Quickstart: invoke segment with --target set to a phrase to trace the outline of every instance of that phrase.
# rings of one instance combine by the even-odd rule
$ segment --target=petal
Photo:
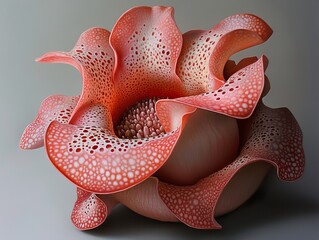
[[[235,62],[236,61],[228,60],[227,62],[224,69],[224,73],[225,79],[228,79],[229,78],[238,71],[257,61],[259,59],[256,57],[248,57],[250,58],[245,58],[241,60],[237,65]],[[263,98],[269,92],[270,88],[270,83],[268,78],[265,74],[265,80],[264,87],[262,95]],[[264,70],[266,70],[268,65],[268,60],[266,57],[264,60]]]
[[[90,192],[109,194],[127,189],[141,182],[150,176],[164,164],[174,147],[180,135],[183,124],[183,116],[189,114],[186,107],[185,112],[181,112],[179,116],[180,120],[179,126],[176,130],[160,136],[142,139],[120,139],[109,131],[102,128],[89,126],[85,127],[81,127],[68,124],[61,124],[56,121],[52,122],[49,126],[46,133],[45,142],[47,153],[51,161],[58,170],[79,187]]]
[[[245,134],[247,141],[243,149],[244,154],[252,152],[254,153],[253,157],[258,158],[265,159],[277,167],[279,178],[286,181],[292,181],[298,179],[302,174],[304,170],[304,152],[302,144],[302,132],[296,120],[290,111],[286,108],[272,109],[265,106],[261,103],[254,114],[254,117],[249,119],[249,121],[243,121],[243,125],[242,127],[246,133]]]
[[[239,133],[236,119],[225,116],[205,110],[197,109],[195,113],[190,116],[185,123],[185,127],[173,151],[168,160],[155,174],[160,180],[169,183],[176,185],[190,185],[195,183],[199,180],[221,169],[233,161],[238,156],[239,138]]]
[[[102,128],[107,129],[112,133],[114,133],[112,118],[110,113],[107,107],[99,104],[85,104],[87,105],[82,105],[78,110],[75,117],[74,118],[74,124],[78,126],[97,126]]]
[[[73,223],[78,229],[83,230],[87,230],[95,228],[102,224],[105,220],[107,216],[116,203],[114,200],[109,201],[105,198],[102,200],[96,195],[93,193],[87,192],[78,188],[77,189],[77,200],[75,204],[72,212],[71,219]],[[107,202],[107,204],[103,202]]]
[[[74,117],[79,109],[88,104],[99,104],[110,107],[113,100],[113,80],[112,75],[114,67],[114,55],[109,43],[109,38],[110,34],[107,30],[100,28],[92,28],[82,33],[75,46],[70,52],[49,52],[36,60],[40,62],[54,62],[70,64],[79,70],[83,79],[83,84],[82,93],[78,104],[71,119],[71,122],[76,121],[73,117]]]
[[[102,199],[94,193],[89,192],[79,188],[77,188],[77,192],[78,198],[74,205],[71,217],[72,222],[78,229],[83,230],[87,230],[95,228],[102,224],[105,220],[107,216],[111,212],[113,208],[117,203],[111,196],[104,196]],[[109,112],[107,107],[96,104],[83,105],[78,109],[77,116],[75,122],[76,126],[97,126],[108,129],[113,129],[112,120]],[[77,165],[73,161],[73,166],[76,167]],[[87,141],[84,137],[84,142]]]
[[[233,54],[244,49],[264,42],[271,36],[272,31],[268,25],[261,19],[256,16],[248,14],[240,14],[226,18],[209,31],[200,30],[192,31],[183,34],[183,48],[177,66],[177,73],[183,83],[188,95],[192,95],[210,91],[217,89],[224,83],[223,70],[228,58]]]
[[[111,196],[118,201],[135,212],[146,217],[166,222],[177,222],[179,220],[171,210],[165,204],[159,194],[159,182],[157,178],[151,177],[143,182],[127,190],[113,194]],[[269,164],[263,163],[267,165],[266,167],[261,165],[261,166],[251,168],[252,164],[242,169],[239,174],[236,174],[235,176],[227,186],[221,196],[215,209],[215,213],[219,213],[225,209],[225,204],[228,210],[230,209],[228,205],[232,197],[236,197],[237,199],[242,196],[245,200],[246,195],[238,192],[250,185],[248,189],[250,191],[254,190],[260,183],[269,169]],[[201,224],[206,221],[193,214],[189,215],[185,214],[185,218],[192,220]],[[195,209],[193,205],[189,205],[193,213],[197,211],[205,211],[206,207],[208,210],[211,206],[209,201],[207,206],[200,205],[202,209]],[[206,197],[205,193],[196,193],[191,187],[189,193],[187,191],[188,197],[193,197],[194,193],[198,196],[202,196],[204,201]],[[173,195],[169,201],[173,204],[181,204],[182,200]],[[220,228],[220,225],[215,220],[211,220],[211,215],[208,221],[213,221],[214,225],[210,228]],[[199,203],[199,199],[193,199],[193,203],[196,207]],[[110,195],[100,195],[102,200]],[[185,222],[183,222],[193,227],[194,226]],[[250,180],[254,178],[254,182]],[[235,183],[235,187],[231,185]],[[204,186],[208,188],[211,186]],[[246,194],[249,195],[248,191]]]
[[[246,118],[250,116],[254,110],[262,93],[264,85],[264,62],[267,58],[263,57],[254,63],[244,68],[232,75],[226,83],[219,89],[214,91],[199,95],[192,96],[173,99],[163,99],[158,101],[156,105],[156,112],[165,130],[168,131],[175,127],[174,122],[174,112],[170,109],[175,109],[179,106],[186,105],[211,111],[235,118]]]
[[[192,227],[197,228],[220,228],[214,217],[228,212],[236,208],[252,195],[267,172],[268,166],[262,162],[269,163],[277,167],[278,175],[282,180],[294,180],[300,177],[304,169],[304,154],[302,146],[302,134],[298,124],[288,109],[271,109],[266,107],[261,104],[250,119],[244,124],[245,134],[245,143],[239,157],[232,163],[223,169],[211,175],[194,185],[184,187],[171,185],[164,183],[159,183],[159,193],[163,200],[179,220]]]
[[[238,71],[242,69],[243,68],[247,67],[247,66],[252,64],[258,60],[258,58],[256,57],[248,57],[250,58],[245,58],[239,61],[237,65],[235,62],[236,61],[228,60],[226,63],[224,69],[224,75],[225,79],[227,79],[229,78]],[[264,67],[265,69],[266,71],[266,67]]]
[[[174,222],[178,221],[174,214],[170,211],[161,199],[158,193],[158,181],[155,177],[151,177],[143,182],[125,191],[119,192],[111,195],[112,197],[129,208],[135,212],[139,214],[156,220]]]
[[[135,7],[123,14],[114,27],[110,38],[110,42],[114,50],[116,59],[116,66],[114,76],[117,91],[116,94],[117,97],[115,113],[114,112],[115,120],[127,108],[143,98],[162,97],[175,97],[181,95],[181,84],[179,79],[175,72],[176,65],[182,44],[182,37],[177,27],[173,18],[173,9],[170,7]]]
[[[68,123],[71,115],[78,101],[79,97],[75,96],[71,96],[53,95],[55,96],[50,96],[45,99],[41,104],[38,114],[36,118],[32,123],[28,125],[23,134],[20,141],[20,148],[25,149],[33,149],[38,148],[43,146],[44,142],[44,137],[47,126],[49,125],[51,121],[56,120],[62,123]]]

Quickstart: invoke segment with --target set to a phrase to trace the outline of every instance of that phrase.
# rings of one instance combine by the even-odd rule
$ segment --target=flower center
[[[116,128],[116,133],[119,138],[134,139],[151,137],[160,135],[166,133],[160,122],[156,114],[155,109],[155,104],[158,98],[154,98],[150,99],[146,99],[139,102],[130,109],[125,112],[120,122]]]

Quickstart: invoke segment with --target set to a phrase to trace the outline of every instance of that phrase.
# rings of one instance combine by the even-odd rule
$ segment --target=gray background
[[[0,82],[1,121],[0,154],[1,163],[0,170],[0,239],[195,239],[319,239],[318,148],[318,88],[319,1],[199,1],[46,1],[2,1],[0,5]],[[35,151],[22,151],[18,149],[19,139],[24,129],[35,117],[40,103],[46,96],[54,94],[77,95],[81,88],[81,78],[79,73],[70,66],[35,63],[33,60],[48,51],[61,50],[70,50],[81,33],[90,27],[99,26],[111,30],[118,17],[125,11],[134,5],[170,5],[175,7],[175,19],[182,32],[194,29],[208,29],[229,15],[246,12],[253,13],[265,19],[275,31],[269,42],[233,57],[239,59],[246,56],[266,54],[270,60],[267,73],[273,88],[264,101],[271,107],[287,106],[294,114],[303,129],[304,137],[304,145],[307,160],[305,173],[301,179],[294,183],[285,183],[278,181],[274,173],[269,176],[263,186],[249,202],[233,213],[223,217],[219,221],[225,227],[220,231],[195,230],[181,224],[162,223],[141,217],[122,207],[116,209],[103,226],[96,230],[85,232],[78,231],[72,226],[69,217],[75,198],[75,188],[57,172],[48,161],[43,148]]]

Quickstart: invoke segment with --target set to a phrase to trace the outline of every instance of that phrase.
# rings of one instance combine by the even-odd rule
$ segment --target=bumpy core
[[[156,136],[160,135],[165,133],[164,129],[159,121],[155,111],[155,104],[158,98],[154,98],[150,99],[146,99],[139,102],[131,108],[125,112],[119,124],[116,128],[116,132],[118,137],[122,138],[131,139],[138,139]]]

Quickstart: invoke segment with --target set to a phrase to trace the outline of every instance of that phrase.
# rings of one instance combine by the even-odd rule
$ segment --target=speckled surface
[[[0,66],[1,78],[0,99],[2,104],[0,150],[1,155],[0,184],[2,191],[0,202],[0,237],[6,239],[196,239],[319,239],[319,195],[317,190],[319,162],[318,142],[319,130],[318,102],[317,91],[319,83],[316,78],[318,62],[319,21],[317,12],[319,7],[317,1],[237,1],[137,1],[133,3],[129,1],[67,1],[46,2],[34,0],[29,2],[13,1],[2,3],[0,10],[0,24],[2,31],[0,41],[1,51]],[[252,13],[264,19],[274,30],[273,36],[264,44],[235,56],[236,60],[249,56],[265,54],[269,60],[269,66],[266,73],[270,80],[272,89],[265,99],[267,105],[273,107],[287,106],[298,121],[303,131],[306,157],[306,168],[303,177],[295,183],[280,182],[273,171],[255,196],[239,209],[232,213],[217,219],[224,229],[213,231],[195,230],[181,224],[159,222],[142,217],[123,207],[117,207],[99,229],[83,232],[75,229],[70,220],[71,210],[76,199],[76,192],[73,185],[64,178],[52,165],[48,159],[43,148],[35,151],[23,151],[18,149],[20,137],[26,125],[34,119],[41,101],[46,97],[53,94],[78,95],[81,88],[81,77],[76,70],[68,66],[34,63],[34,59],[51,50],[70,50],[81,33],[92,27],[101,27],[111,30],[118,17],[125,11],[134,5],[172,5],[175,9],[175,19],[182,32],[194,29],[209,29],[225,17],[238,13]]]

